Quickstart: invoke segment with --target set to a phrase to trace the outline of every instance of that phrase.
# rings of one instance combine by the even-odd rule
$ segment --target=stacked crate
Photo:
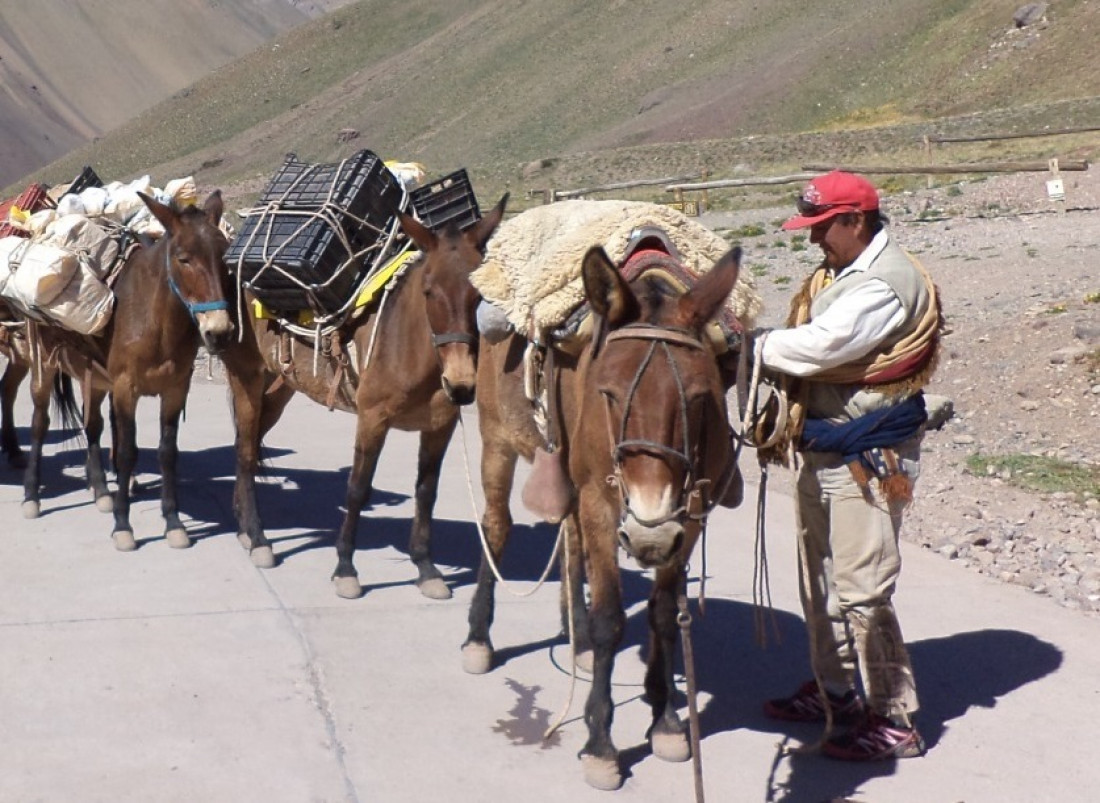
[[[11,218],[12,214],[27,216],[50,207],[54,205],[47,193],[48,188],[45,184],[32,183],[18,196],[0,204],[0,237],[15,236],[28,237],[29,233],[26,229],[12,222]]]
[[[246,217],[224,258],[231,271],[239,271],[241,283],[268,309],[286,312],[308,310],[319,316],[330,316],[345,306],[367,269],[392,239],[397,211],[403,211],[407,203],[406,191],[375,153],[365,149],[339,163],[311,164],[300,161],[294,153],[288,155],[261,195],[258,205]]]
[[[438,180],[410,192],[410,203],[417,218],[429,228],[438,231],[451,223],[462,231],[480,220],[481,215],[475,195],[465,169],[461,169]]]

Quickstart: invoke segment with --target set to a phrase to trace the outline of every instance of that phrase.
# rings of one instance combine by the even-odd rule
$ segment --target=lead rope
[[[758,450],[774,445],[785,433],[788,410],[788,401],[783,389],[776,389],[777,417],[774,429],[767,437],[758,442],[757,398],[762,376],[762,352],[768,333],[764,333],[753,343],[753,361],[750,380],[745,385],[740,378],[747,372],[747,352],[742,344],[738,368],[738,391],[741,419],[734,459],[739,457],[742,446],[748,442]],[[757,493],[752,591],[753,599],[755,640],[761,648],[767,645],[767,623],[765,619],[765,609],[771,612],[772,629],[778,642],[779,638],[778,623],[772,603],[766,544],[766,497],[768,470],[766,462],[760,461],[760,481]]]
[[[681,581],[680,589],[677,595],[677,604],[679,611],[677,619],[680,628],[687,689],[687,698],[689,714],[689,737],[692,756],[695,797],[697,803],[704,803],[704,795],[699,717],[697,703],[697,688],[694,664],[694,656],[690,630],[692,619],[688,607],[686,592],[686,576]]]
[[[556,719],[543,734],[543,741],[548,740],[564,721],[571,707],[574,697],[577,680],[577,673],[574,618],[572,609],[573,599],[568,547],[564,544],[565,520],[560,524],[554,546],[549,560],[542,574],[534,587],[526,592],[516,592],[502,576],[494,559],[481,523],[481,514],[478,509],[471,476],[464,420],[460,409],[459,414],[459,422],[462,438],[462,450],[467,486],[474,514],[475,523],[484,555],[497,581],[505,591],[513,596],[521,598],[532,596],[544,585],[556,561],[560,549],[563,553],[563,572],[565,576],[566,592],[570,607],[567,618],[570,650],[571,654],[570,683],[567,699]]]
[[[548,741],[555,732],[560,728],[572,705],[577,682],[577,664],[575,644],[575,629],[573,611],[573,598],[568,545],[563,543],[563,568],[566,592],[566,597],[569,601],[569,609],[567,613],[567,627],[571,657],[570,670],[570,683],[567,698],[556,719],[544,732],[542,738],[544,742]],[[565,527],[564,519],[559,529],[559,541]]]
[[[523,598],[531,596],[543,586],[556,561],[558,552],[563,542],[564,523],[559,528],[558,534],[549,560],[535,587],[525,592],[514,591],[501,574],[490,548],[481,523],[481,514],[478,508],[471,476],[464,420],[460,409],[459,414],[459,424],[462,436],[462,450],[466,481],[474,514],[475,523],[484,555],[495,578],[505,591],[515,597]]]

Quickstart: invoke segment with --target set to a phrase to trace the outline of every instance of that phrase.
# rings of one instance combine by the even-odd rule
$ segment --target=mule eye
[[[189,265],[191,258],[188,253],[177,253],[174,258],[179,262],[184,265]]]

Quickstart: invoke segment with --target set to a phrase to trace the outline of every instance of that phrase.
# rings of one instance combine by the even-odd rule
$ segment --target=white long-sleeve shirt
[[[874,278],[839,296],[822,314],[807,323],[790,329],[777,329],[769,333],[763,346],[762,357],[764,365],[771,369],[795,376],[811,376],[816,373],[857,359],[867,354],[905,322],[906,314],[898,297],[886,282]],[[838,274],[838,278],[851,272],[866,270],[888,243],[888,233],[883,228],[853,263]]]

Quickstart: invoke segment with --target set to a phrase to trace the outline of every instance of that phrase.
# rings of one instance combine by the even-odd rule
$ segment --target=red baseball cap
[[[811,180],[797,201],[799,214],[784,222],[781,229],[788,230],[809,227],[845,212],[858,211],[871,211],[879,209],[879,195],[874,186],[866,179],[854,174],[835,170]]]

